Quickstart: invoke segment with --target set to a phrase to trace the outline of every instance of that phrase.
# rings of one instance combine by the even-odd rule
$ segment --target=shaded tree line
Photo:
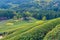
[[[17,19],[24,18],[22,19],[27,20],[30,16],[32,18],[39,19],[39,20],[43,18],[44,17],[47,19],[51,19],[55,18],[60,17],[60,12],[58,10],[58,12],[51,10],[46,10],[34,11],[36,12],[32,11],[26,11],[22,12],[18,11],[17,13],[17,11],[5,10],[0,10],[0,18],[4,18],[11,19],[13,18]]]

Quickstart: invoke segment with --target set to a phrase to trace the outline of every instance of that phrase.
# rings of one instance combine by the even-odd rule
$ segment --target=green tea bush
[[[60,25],[59,25],[55,27],[52,31],[48,32],[46,36],[45,36],[43,40],[60,40]]]
[[[30,24],[32,24],[25,21],[14,22],[14,20],[7,20],[5,21],[1,21],[0,24],[0,32],[10,32],[16,29],[22,27],[20,26],[25,25],[28,24],[26,25]]]
[[[17,36],[17,35],[22,33],[35,27],[36,26],[40,25],[44,23],[44,21],[36,21],[40,23],[38,23],[34,22],[30,24],[26,24],[15,30],[15,32],[9,35],[2,39],[5,40],[6,40],[15,36]]]
[[[52,20],[48,22],[38,26],[34,26],[36,27],[30,29],[26,31],[21,34],[17,34],[17,35],[7,40],[43,40],[43,39],[47,33],[53,29],[53,27],[54,29],[56,25],[60,24],[60,18],[58,18],[53,20]],[[21,31],[21,30],[20,29],[20,31]]]

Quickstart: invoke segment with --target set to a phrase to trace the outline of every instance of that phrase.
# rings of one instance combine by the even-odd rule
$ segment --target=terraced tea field
[[[52,20],[48,20],[48,21],[37,20],[32,22],[28,22],[29,21],[7,20],[7,21],[2,21],[2,22],[0,22],[0,35],[4,37],[0,39],[0,40],[60,40],[60,36],[59,35],[60,35],[60,18],[52,19]],[[57,35],[57,34],[59,34]],[[57,37],[56,37],[57,36]]]

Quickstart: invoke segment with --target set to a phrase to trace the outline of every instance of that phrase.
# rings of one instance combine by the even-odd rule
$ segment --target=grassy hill
[[[0,34],[2,34],[3,38],[1,40],[43,40],[44,39],[44,40],[47,40],[48,39],[48,40],[52,40],[53,37],[56,37],[57,33],[59,33],[59,28],[60,26],[57,26],[58,25],[60,24],[60,18],[52,19],[52,20],[48,20],[48,21],[37,20],[33,22],[27,22],[27,21],[18,21],[18,20],[7,20],[7,21],[4,21],[4,23],[2,21],[0,25]],[[59,35],[57,39],[59,40]],[[54,35],[54,34],[56,34]],[[57,27],[56,26],[57,26]],[[5,28],[6,27],[6,28]],[[52,32],[53,32],[53,33]],[[5,33],[5,34],[4,34]],[[52,36],[53,35],[53,36]],[[50,36],[51,36],[51,37]]]

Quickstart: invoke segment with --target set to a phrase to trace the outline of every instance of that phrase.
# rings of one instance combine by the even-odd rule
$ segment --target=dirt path
[[[0,39],[4,38],[2,37],[4,36],[0,36]]]

